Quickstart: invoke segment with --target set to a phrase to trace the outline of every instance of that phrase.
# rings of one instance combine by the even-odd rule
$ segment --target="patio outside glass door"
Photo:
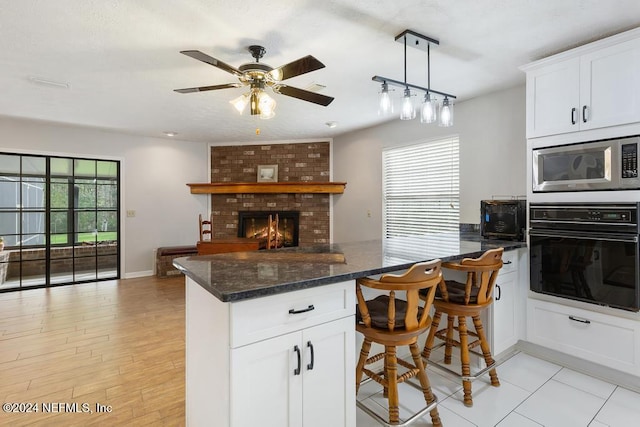
[[[0,251],[0,291],[119,278],[120,231],[119,198],[119,180],[120,170],[118,161],[16,154],[0,154],[0,234],[4,241],[4,250]]]

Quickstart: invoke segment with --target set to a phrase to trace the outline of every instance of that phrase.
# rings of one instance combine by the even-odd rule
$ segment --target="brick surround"
[[[257,165],[278,165],[278,182],[302,182],[307,181],[330,182],[330,142],[313,142],[308,143],[274,144],[211,147],[211,182],[257,182]],[[329,243],[330,229],[330,194],[213,194],[211,198],[213,218],[213,238],[236,237],[238,232],[238,211],[300,211],[299,246],[321,243]]]

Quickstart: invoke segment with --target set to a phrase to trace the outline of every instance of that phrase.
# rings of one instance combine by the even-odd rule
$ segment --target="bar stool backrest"
[[[465,285],[465,295],[464,300],[466,306],[469,303],[473,287],[478,288],[477,293],[477,304],[483,304],[488,302],[492,297],[495,284],[499,271],[503,266],[502,257],[505,248],[498,248],[485,251],[479,258],[465,258],[458,263],[451,262],[443,263],[444,268],[467,272],[467,279]],[[445,296],[446,290],[443,294],[443,299],[448,300]]]
[[[403,317],[404,323],[403,331],[407,332],[427,328],[430,324],[429,314],[437,286],[442,279],[441,263],[439,259],[428,262],[417,263],[403,274],[384,274],[377,280],[369,278],[361,278],[356,281],[356,293],[360,312],[362,320],[366,327],[372,326],[368,307],[362,292],[361,286],[379,290],[388,291],[388,315],[387,324],[390,332],[396,328],[396,309],[397,301],[396,292],[404,291],[406,299],[398,302],[404,310],[406,304],[406,310]],[[424,307],[420,307],[420,297],[419,293],[423,288],[427,290]]]

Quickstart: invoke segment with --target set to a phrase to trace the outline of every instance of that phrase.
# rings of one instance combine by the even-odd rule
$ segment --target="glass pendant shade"
[[[241,115],[249,102],[249,98],[248,94],[244,94],[240,96],[230,101],[229,101]]]
[[[387,82],[382,84],[382,89],[380,93],[379,102],[378,115],[383,116],[392,114],[394,109],[392,101],[389,94]]]
[[[405,89],[403,98],[402,103],[400,118],[402,120],[410,120],[415,118],[416,114],[415,108],[413,102],[410,91],[409,89]]]
[[[432,123],[436,121],[437,115],[438,106],[438,102],[436,98],[432,98],[428,92],[425,95],[421,108],[421,116],[420,118],[422,123]]]
[[[265,92],[261,92],[259,99],[259,103],[260,119],[269,119],[275,116],[276,101],[267,94]]]
[[[440,110],[440,117],[439,126],[445,127],[449,127],[453,125],[453,104],[446,96],[442,103]]]

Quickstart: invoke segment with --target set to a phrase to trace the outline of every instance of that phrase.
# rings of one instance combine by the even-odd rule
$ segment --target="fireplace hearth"
[[[277,213],[279,219],[278,232],[279,247],[291,247],[298,246],[299,222],[299,211],[238,211],[238,237],[249,238],[255,238],[261,240],[260,249],[266,248],[269,215],[275,216]]]

